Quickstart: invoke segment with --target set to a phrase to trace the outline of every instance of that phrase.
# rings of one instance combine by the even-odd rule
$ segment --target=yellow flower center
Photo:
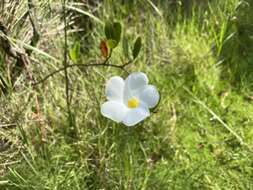
[[[135,98],[132,98],[128,100],[127,106],[130,108],[136,108],[139,104],[139,100]]]

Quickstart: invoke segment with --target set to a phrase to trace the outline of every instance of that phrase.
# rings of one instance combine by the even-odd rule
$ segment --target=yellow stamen
[[[128,100],[128,104],[127,104],[129,108],[136,108],[139,104],[139,100],[135,98],[132,98]]]

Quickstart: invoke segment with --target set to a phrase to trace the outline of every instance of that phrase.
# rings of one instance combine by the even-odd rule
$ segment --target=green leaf
[[[79,57],[80,51],[80,43],[79,42],[75,42],[74,46],[69,50],[69,55],[71,60],[75,63],[77,62]]]
[[[133,53],[132,51],[133,57],[133,59],[136,59],[140,52],[142,44],[141,39],[141,37],[138,37],[135,42],[134,44]]]
[[[127,37],[124,35],[123,38],[122,43],[123,53],[126,58],[129,58],[129,46]]]
[[[121,38],[121,34],[122,28],[120,23],[118,22],[114,22],[113,25],[113,34],[112,39],[116,41],[118,45],[118,43],[119,43]]]
[[[106,21],[105,24],[104,30],[106,38],[109,39],[113,39],[113,31],[114,31],[113,27],[113,23],[110,21]]]
[[[113,49],[117,46],[117,42],[114,40],[113,39],[109,39],[108,41],[107,39],[107,43],[109,47],[109,48]]]
[[[122,28],[120,23],[118,22],[114,22],[108,21],[105,23],[105,27],[104,29],[105,35],[107,39],[108,40],[112,39],[112,40],[116,41],[116,46],[114,48],[117,46],[120,41]]]

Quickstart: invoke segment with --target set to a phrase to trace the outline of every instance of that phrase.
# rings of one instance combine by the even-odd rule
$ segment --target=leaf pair
[[[121,39],[122,27],[120,23],[119,22],[115,22],[107,21],[105,24],[104,31],[106,38],[106,40],[102,40],[100,44],[100,47],[101,55],[106,58],[109,56],[109,51],[111,51],[118,46],[119,43]],[[135,60],[138,56],[140,52],[142,45],[141,37],[137,37],[136,41],[135,39],[134,45],[132,51],[132,55],[133,59],[131,60]],[[129,47],[127,38],[124,35],[122,44],[123,48],[123,52],[126,58],[129,58]]]
[[[107,38],[109,47],[113,49],[114,48],[117,46],[120,41],[121,37],[122,28],[120,23],[118,22],[114,22],[108,21],[105,23],[105,27],[104,30],[106,38]]]
[[[116,48],[119,43],[121,38],[121,34],[122,28],[120,23],[119,22],[115,22],[107,21],[105,24],[104,30],[106,38],[106,40],[102,40],[100,43],[100,51],[102,56],[106,58],[109,56],[109,51],[111,51],[115,48]]]

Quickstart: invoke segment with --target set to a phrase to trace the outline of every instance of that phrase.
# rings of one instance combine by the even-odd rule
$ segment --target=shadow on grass
[[[248,2],[244,1],[246,2],[240,3],[236,9],[236,15],[228,21],[227,36],[234,33],[233,37],[228,40],[223,46],[221,51],[220,58],[224,60],[223,69],[222,73],[221,78],[225,80],[229,79],[232,85],[239,89],[244,88],[253,89],[253,85],[252,83],[253,77],[252,73],[253,69],[253,11],[252,13],[253,7],[253,2]]]

